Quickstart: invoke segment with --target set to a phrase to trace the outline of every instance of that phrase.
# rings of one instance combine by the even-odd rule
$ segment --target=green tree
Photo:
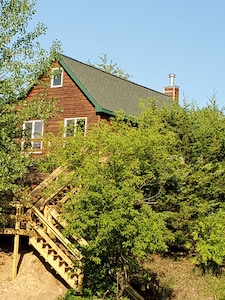
[[[171,107],[158,108],[152,101],[142,99],[140,104],[142,111],[138,118],[126,118],[122,115],[118,115],[116,119],[111,120],[110,125],[104,122],[100,122],[84,137],[78,135],[67,140],[61,152],[59,147],[52,145],[52,153],[48,158],[51,166],[61,164],[65,164],[75,171],[71,179],[71,185],[75,187],[77,191],[70,199],[65,209],[65,217],[68,222],[67,234],[82,237],[88,241],[89,245],[81,250],[84,255],[85,281],[85,287],[104,292],[112,287],[113,278],[122,275],[131,279],[138,265],[151,253],[169,252],[176,251],[192,255],[200,265],[212,267],[220,267],[224,263],[225,255],[223,250],[224,242],[224,198],[225,170],[224,151],[225,119],[222,111],[218,109],[213,99],[206,107],[200,109],[193,105],[186,104],[182,107],[176,104]],[[96,272],[91,272],[95,268]]]
[[[28,24],[35,12],[35,7],[36,1],[28,0],[1,0],[0,3],[0,164],[1,168],[0,177],[0,222],[4,224],[7,222],[4,212],[5,205],[13,198],[17,198],[21,196],[20,181],[27,172],[27,168],[32,164],[30,158],[21,153],[20,145],[17,140],[21,137],[22,122],[26,120],[37,117],[46,118],[51,116],[50,111],[54,108],[53,101],[43,101],[43,95],[39,95],[28,103],[25,103],[22,99],[28,90],[39,78],[40,74],[46,72],[52,60],[57,54],[59,44],[56,42],[49,51],[42,49],[38,41],[38,37],[46,32],[46,27],[40,23],[32,30],[28,31]]]
[[[111,292],[115,287],[112,283],[118,279],[121,283],[126,278],[131,279],[141,265],[141,261],[151,253],[158,253],[167,251],[167,245],[172,237],[167,229],[163,214],[153,211],[150,204],[155,201],[161,189],[170,176],[170,172],[174,161],[170,153],[174,139],[160,132],[160,126],[151,127],[140,123],[138,127],[132,125],[135,120],[124,122],[123,117],[118,116],[117,120],[112,120],[110,124],[102,122],[96,125],[86,137],[78,136],[68,139],[61,153],[55,153],[55,163],[65,164],[74,171],[74,175],[70,177],[71,185],[78,190],[68,202],[65,212],[65,217],[68,223],[67,234],[85,238],[88,242],[88,246],[81,249],[84,256],[84,264],[85,278],[84,287],[91,288],[94,292],[101,291],[103,296],[107,289]],[[123,292],[123,284],[119,290],[117,296]],[[53,158],[49,159],[52,167]],[[55,145],[51,146],[56,149]]]
[[[124,70],[119,67],[117,63],[115,63],[111,60],[108,59],[108,55],[104,53],[103,55],[99,57],[100,61],[99,63],[94,64],[89,61],[91,60],[88,60],[88,64],[99,69],[103,71],[111,74],[124,79],[127,80],[131,78],[132,76],[124,71]]]
[[[166,211],[170,212],[170,216],[167,221],[167,225],[174,234],[175,240],[173,245],[178,249],[185,250],[195,256],[200,264],[207,265],[222,265],[222,262],[225,258],[221,247],[211,242],[207,234],[199,224],[205,224],[217,220],[218,224],[222,224],[220,215],[224,210],[224,195],[225,173],[224,148],[225,120],[223,111],[219,110],[214,99],[205,107],[200,109],[193,105],[187,105],[174,109],[168,110],[162,114],[160,123],[175,134],[176,143],[174,153],[181,159],[182,163],[179,167],[173,169],[171,180],[167,182],[164,189],[153,208],[154,210],[162,212]],[[224,238],[215,225],[215,230],[213,234],[216,234],[221,243],[224,243]],[[201,244],[199,241],[197,232],[204,232],[205,233],[201,233]],[[208,256],[204,251],[208,246]],[[217,251],[220,247],[221,251]]]

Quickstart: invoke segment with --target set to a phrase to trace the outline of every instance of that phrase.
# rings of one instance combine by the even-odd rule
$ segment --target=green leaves
[[[197,254],[196,260],[200,263],[206,266],[221,265],[223,264],[225,255],[225,210],[220,210],[216,212],[201,219],[194,225],[192,234],[193,238],[196,243],[196,250]]]
[[[90,245],[81,249],[84,255],[85,267],[85,284],[94,290],[98,289],[104,281],[106,291],[118,273],[132,276],[140,262],[152,253],[160,253],[176,249],[195,257],[197,262],[206,266],[222,266],[225,256],[224,233],[225,172],[224,149],[225,124],[223,112],[219,111],[213,101],[205,108],[200,109],[190,105],[157,108],[152,100],[141,100],[142,114],[136,118],[126,118],[121,114],[109,123],[99,122],[85,137],[79,136],[69,138],[60,153],[59,147],[54,146],[46,164],[54,165],[65,164],[75,171],[70,183],[78,190],[70,199],[65,209],[65,217],[68,222],[67,234],[80,236],[86,239]],[[96,274],[90,273],[94,265],[96,269]]]
[[[52,55],[58,47],[55,43],[53,47],[49,52],[41,48],[38,40],[39,36],[45,34],[46,30],[46,26],[39,22],[31,31],[27,31],[28,24],[35,12],[35,7],[36,1],[32,0],[4,0],[1,1],[0,14],[0,96],[0,105],[7,103],[11,103],[24,95],[29,87],[33,85],[40,75],[45,71],[52,59]]]
[[[96,64],[92,64],[88,59],[88,64],[95,67],[99,68],[99,69],[116,76],[127,80],[128,79],[133,76],[130,76],[132,75],[126,73],[123,69],[119,68],[119,67],[116,62],[114,64],[112,60],[108,61],[108,55],[104,53],[103,54],[103,55],[99,57],[100,61],[100,63]]]
[[[141,260],[145,258],[151,253],[167,252],[167,243],[173,239],[166,226],[163,214],[153,210],[149,204],[152,200],[157,201],[165,183],[171,176],[170,172],[176,160],[170,153],[173,140],[168,141],[168,136],[153,127],[135,127],[128,121],[123,123],[120,119],[112,120],[110,125],[104,122],[97,124],[85,137],[79,136],[68,138],[61,152],[59,148],[49,158],[52,164],[55,156],[55,163],[59,161],[74,170],[74,174],[71,178],[71,185],[75,187],[77,191],[70,199],[65,209],[65,217],[68,223],[67,234],[85,238],[88,242],[88,246],[81,249],[84,255],[86,281],[90,283],[93,289],[104,279],[106,283],[115,279],[118,272],[123,273],[125,269],[128,277],[135,272]],[[90,270],[95,265],[96,272],[95,276]]]
[[[39,36],[45,33],[46,27],[40,23],[33,30],[28,31],[28,23],[35,12],[35,7],[36,1],[30,0],[1,0],[0,3],[0,200],[0,222],[5,221],[1,219],[5,209],[10,201],[14,198],[21,200],[21,190],[23,190],[22,179],[28,171],[28,169],[33,163],[30,157],[21,152],[21,145],[20,141],[23,121],[33,118],[47,119],[53,115],[54,100],[47,100],[46,94],[37,95],[35,99],[31,99],[29,103],[22,101],[29,88],[37,81],[40,75],[47,71],[50,64],[58,49],[58,45],[55,44],[49,51],[42,49],[38,41]]]

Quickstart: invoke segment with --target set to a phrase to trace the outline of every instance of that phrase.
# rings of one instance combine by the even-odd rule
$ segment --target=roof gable
[[[59,61],[59,62],[62,67],[79,87],[93,105],[94,105],[96,112],[103,112],[112,115],[118,111],[123,111],[127,115],[137,116],[140,112],[138,103],[140,99],[154,98],[157,105],[161,106],[165,103],[171,103],[171,98],[163,94],[153,90],[105,72],[94,67],[63,55]]]

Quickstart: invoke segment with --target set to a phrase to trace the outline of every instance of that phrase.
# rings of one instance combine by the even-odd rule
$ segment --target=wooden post
[[[17,275],[17,269],[19,258],[19,236],[17,233],[14,237],[14,244],[13,261],[13,267],[12,276],[12,280],[15,280]]]
[[[12,276],[12,280],[15,280],[17,275],[17,271],[19,259],[19,234],[15,234],[14,239],[14,243],[13,260],[13,265]],[[20,218],[19,218],[22,214],[22,205],[18,203],[17,205],[16,203],[16,217],[15,226],[15,230],[19,230],[20,228]]]

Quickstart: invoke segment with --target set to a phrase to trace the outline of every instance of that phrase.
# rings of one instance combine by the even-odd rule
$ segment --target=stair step
[[[53,249],[51,248],[48,249],[48,254],[52,254],[53,252],[53,255],[58,253]]]
[[[61,259],[61,256],[60,255],[56,253],[56,255],[54,252],[53,258],[54,260]]]
[[[37,241],[33,238],[30,238],[30,242],[43,257],[58,274],[68,283],[71,288],[75,289],[79,289],[77,284],[79,280],[78,276],[79,278],[80,273],[76,274],[76,273],[72,265],[72,260],[71,263],[71,267],[69,264],[65,265],[65,260],[64,263],[61,265],[59,265],[59,263],[56,258],[55,260],[53,255],[48,255],[48,251],[44,251],[46,250],[42,248],[40,243],[34,243]],[[58,260],[60,257],[62,263],[63,261],[60,255],[57,255]]]
[[[74,269],[68,266],[66,267],[65,268],[65,272],[67,272],[71,271],[72,272],[73,270]]]
[[[41,242],[39,243],[44,242],[44,239],[41,237],[37,237],[37,241],[38,243]]]
[[[64,266],[68,267],[68,264],[64,261],[63,260],[59,262],[59,266],[66,265]]]

